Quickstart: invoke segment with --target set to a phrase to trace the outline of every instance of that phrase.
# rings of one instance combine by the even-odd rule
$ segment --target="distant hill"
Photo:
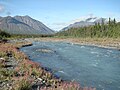
[[[94,25],[92,25],[84,27],[69,28],[68,30],[64,30],[57,33],[56,34],[57,37],[71,37],[75,38],[76,37],[89,38],[87,37],[92,38],[120,38],[120,22],[116,22],[115,18],[114,20],[111,20],[109,17],[109,21],[107,23],[103,22],[103,20],[101,21],[101,19],[97,20],[99,19],[96,20],[99,21],[99,23],[97,23]],[[86,22],[85,20],[84,23]],[[82,23],[84,22],[79,22]],[[101,22],[100,24],[100,20]]]
[[[13,17],[9,16],[6,17],[0,17],[0,29],[4,30],[4,31],[9,33],[12,34],[38,34],[36,35],[41,34],[52,34],[55,32],[46,26],[41,22],[31,18],[32,17],[26,16],[17,16]]]
[[[105,22],[109,21],[105,18],[92,17],[88,17],[90,18],[87,18],[78,22],[73,22],[75,23],[71,24],[68,26],[62,29],[62,31],[67,30],[73,28],[86,27],[84,26],[88,27],[87,26],[95,25],[95,23],[100,23],[101,24],[103,22],[107,23]]]

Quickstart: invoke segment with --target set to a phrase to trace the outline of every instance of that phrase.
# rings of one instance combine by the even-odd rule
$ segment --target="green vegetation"
[[[40,34],[42,35],[36,35],[32,34],[34,35],[30,35],[24,34],[25,35],[19,34],[11,34],[11,35],[1,30],[0,31],[0,39],[8,38],[12,39],[11,38],[15,39],[22,38],[32,38],[47,37],[73,37],[71,38],[75,37],[88,38],[119,38],[120,36],[120,22],[118,23],[117,24],[115,19],[113,20],[112,21],[110,17],[109,20],[107,24],[103,23],[105,22],[103,20],[101,24],[100,23],[96,23],[96,24],[91,26],[78,28],[72,28],[65,31],[62,31],[55,34],[47,35],[48,34],[44,35]]]
[[[0,76],[0,80],[2,87],[1,85],[1,90],[32,90],[34,85],[36,86],[37,85],[38,90],[96,90],[93,88],[84,88],[80,87],[80,85],[76,83],[72,82],[68,83],[60,79],[56,79],[52,74],[53,73],[48,72],[43,68],[40,67],[39,63],[32,62],[32,61],[28,59],[28,57],[18,50],[19,47],[27,44],[27,41],[26,43],[20,42],[17,43],[17,42],[13,44],[14,43],[2,43],[1,41],[0,46]],[[9,68],[8,69],[9,65],[13,65],[12,66],[16,65],[13,69]],[[13,60],[15,64],[7,64],[6,62],[10,62],[13,63]],[[8,59],[4,58],[6,57],[10,58]],[[17,62],[15,63],[15,61],[19,61]],[[38,85],[39,84],[41,85]],[[9,89],[10,88],[12,89]]]
[[[0,67],[1,68],[0,71],[0,81],[10,80],[14,74],[14,71],[12,70],[8,70],[2,67]],[[1,63],[0,62],[0,64],[1,64]]]
[[[11,36],[9,33],[5,32],[0,29],[0,39],[3,39],[7,38]]]
[[[53,37],[52,33],[51,35],[46,35],[48,34],[42,35],[43,34],[38,35],[32,34],[34,35],[30,34],[32,35],[22,34],[13,34],[12,33],[11,38],[15,39],[20,38],[33,38],[46,37]]]
[[[20,86],[16,89],[19,90],[31,90],[31,86],[30,82],[24,79],[20,81],[18,86]]]
[[[115,19],[113,20],[112,21],[109,17],[109,21],[106,25],[103,21],[102,24],[98,23],[94,24],[96,25],[86,27],[76,28],[72,28],[66,31],[63,31],[56,34],[56,36],[61,37],[76,37],[87,38],[91,37],[89,38],[119,38],[120,36],[120,22],[118,23],[117,24]]]
[[[4,43],[0,42],[0,81],[10,81],[12,82],[12,88],[18,90],[28,90],[32,89],[32,82],[37,83],[37,82],[41,83],[41,88],[50,90],[57,90],[55,89],[62,90],[95,90],[95,88],[90,88],[84,87],[86,88],[81,88],[79,84],[71,82],[69,83],[65,82],[60,79],[56,79],[56,78],[52,76],[52,74],[46,71],[42,68],[41,68],[39,64],[36,63],[29,60],[28,57],[21,52],[19,52],[18,48],[24,45],[29,44],[29,42],[19,42],[14,45],[15,44],[8,43]],[[0,38],[2,39],[11,38],[15,39],[20,38],[26,38],[45,37],[69,37],[76,38],[78,37],[79,39],[73,39],[77,42],[92,42],[97,43],[99,42],[103,44],[109,43],[114,41],[116,42],[119,42],[118,38],[120,38],[120,23],[116,23],[116,20],[111,21],[110,17],[109,20],[110,21],[106,24],[105,25],[103,21],[102,24],[98,23],[97,23],[93,26],[78,28],[72,28],[66,31],[63,31],[58,33],[54,35],[11,35],[7,33],[0,30]],[[19,62],[16,67],[15,66],[13,70],[9,70],[5,67],[7,67],[6,60],[7,62],[9,57],[10,58],[11,56],[15,58],[15,60]],[[117,38],[116,41],[115,40],[110,38]],[[5,84],[10,83],[8,82]],[[52,39],[55,40],[55,38]],[[81,40],[80,38],[79,37],[81,37]],[[98,38],[100,39],[95,39]],[[116,44],[118,43],[114,43]],[[86,39],[87,38],[89,39]],[[106,38],[108,39],[105,39]],[[108,41],[110,42],[107,42]]]
[[[0,29],[0,37],[1,41],[3,39],[13,39],[26,38],[33,38],[46,37],[53,37],[53,34],[43,34],[45,35],[41,34],[37,35],[33,34],[27,35],[29,34],[10,34]]]

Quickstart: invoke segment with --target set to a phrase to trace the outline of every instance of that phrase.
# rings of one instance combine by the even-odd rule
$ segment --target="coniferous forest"
[[[86,37],[95,38],[119,38],[120,36],[120,22],[116,22],[115,18],[114,20],[111,20],[109,17],[109,20],[107,24],[103,23],[105,22],[103,20],[101,24],[99,23],[94,23],[96,24],[91,26],[85,27],[75,28],[71,28],[65,31],[58,32],[56,35],[57,36],[64,36],[68,37],[66,36],[71,37],[77,37],[88,38]]]

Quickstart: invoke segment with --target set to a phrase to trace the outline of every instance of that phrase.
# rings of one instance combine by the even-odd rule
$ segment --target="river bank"
[[[54,77],[51,73],[47,71],[43,68],[41,67],[39,63],[36,63],[32,61],[23,53],[19,51],[19,47],[20,48],[24,46],[30,46],[33,44],[29,42],[30,40],[30,39],[28,40],[14,40],[4,43],[1,42],[0,45],[0,86],[1,90],[43,90],[62,90],[70,90],[68,89],[77,90],[95,90],[95,88],[89,88],[85,87],[85,88],[80,87],[80,85],[76,83],[72,82],[63,81],[60,79]]]
[[[86,45],[95,46],[105,48],[111,48],[120,50],[120,39],[119,38],[115,39],[117,38],[35,38],[33,39],[27,39],[25,40],[32,41],[44,41],[48,42],[46,41],[55,42],[65,42],[73,44]]]
[[[7,42],[0,42],[0,88],[1,88],[0,90],[18,90],[16,89],[22,90],[22,88],[28,88],[28,90],[31,88],[32,90],[34,87],[34,90],[39,88],[39,89],[43,88],[43,90],[53,90],[57,88],[58,90],[62,89],[65,90],[69,90],[69,88],[74,88],[74,90],[78,90],[79,87],[79,90],[95,90],[95,88],[86,88],[88,87],[82,88],[79,86],[80,85],[76,83],[63,81],[60,79],[55,78],[52,74],[41,67],[39,63],[32,62],[25,54],[19,51],[19,48],[29,46],[33,45],[32,44],[31,42],[37,41],[54,42],[65,42],[73,44],[85,45],[89,45],[106,48],[112,48],[120,50],[120,39],[106,39],[108,38],[103,39],[99,39],[81,38],[31,38],[27,39],[11,40]]]

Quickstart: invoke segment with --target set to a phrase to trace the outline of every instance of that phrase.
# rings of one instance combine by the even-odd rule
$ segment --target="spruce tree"
[[[111,18],[109,16],[109,26],[111,23]]]
[[[116,22],[115,18],[114,17],[114,19],[113,21],[115,26]]]

